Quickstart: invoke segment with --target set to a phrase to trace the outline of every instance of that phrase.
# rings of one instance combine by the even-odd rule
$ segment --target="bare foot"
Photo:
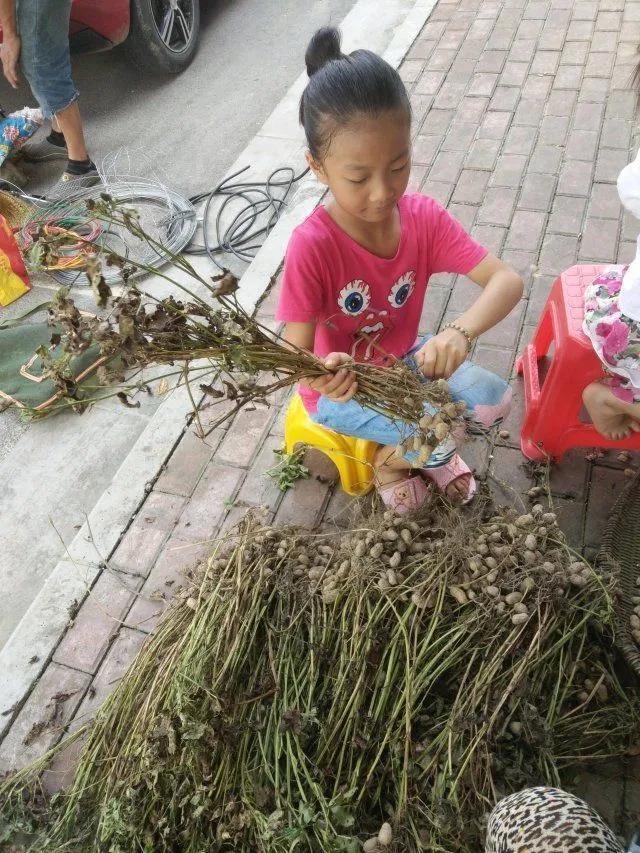
[[[626,438],[633,432],[640,432],[640,422],[629,413],[634,411],[637,406],[625,402],[616,397],[611,388],[599,382],[593,382],[583,390],[583,402],[597,431],[610,440],[617,441]]]
[[[444,491],[445,495],[453,502],[458,502],[466,500],[469,494],[469,491],[472,474],[464,474],[448,484]]]

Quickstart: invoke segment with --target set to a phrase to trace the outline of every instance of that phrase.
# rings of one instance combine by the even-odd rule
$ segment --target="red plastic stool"
[[[584,290],[605,269],[605,265],[578,265],[568,269],[555,281],[531,343],[525,349],[516,364],[517,372],[523,375],[525,392],[525,415],[521,435],[521,448],[524,455],[531,460],[541,461],[550,457],[559,461],[567,450],[574,447],[595,447],[625,449],[640,449],[640,434],[634,433],[628,438],[617,442],[611,441],[599,434],[591,424],[582,422],[579,417],[582,406],[582,392],[587,385],[603,377],[603,367],[590,341],[582,330],[584,310]],[[552,344],[555,348],[547,374],[541,386],[538,361],[547,355]]]

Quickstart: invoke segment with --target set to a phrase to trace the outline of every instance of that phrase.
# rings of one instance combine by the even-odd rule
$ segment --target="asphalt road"
[[[123,49],[74,58],[74,74],[92,156],[106,165],[109,172],[157,178],[188,195],[215,186],[304,68],[303,55],[310,35],[321,25],[340,22],[356,0],[203,0],[200,49],[192,65],[179,77],[147,77],[131,64]],[[149,419],[143,410],[90,411],[81,417],[63,416],[28,426],[12,411],[0,413],[0,518],[0,585],[6,593],[0,608],[0,647],[4,644],[63,551],[62,542],[70,541],[87,511],[93,506]],[[59,177],[63,162],[30,166],[31,192],[46,191]],[[0,83],[0,102],[6,110],[35,103],[26,88],[15,93],[4,81]],[[20,313],[29,306],[33,293],[10,306],[5,314]]]

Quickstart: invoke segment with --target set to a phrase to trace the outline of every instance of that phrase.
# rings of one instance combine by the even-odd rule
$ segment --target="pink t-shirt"
[[[277,319],[286,322],[316,322],[314,352],[321,358],[335,351],[350,353],[357,362],[388,363],[389,356],[403,357],[416,342],[428,279],[437,272],[468,273],[486,256],[487,251],[469,236],[460,224],[435,200],[420,194],[407,194],[398,201],[402,235],[395,256],[389,259],[379,257],[357,243],[336,224],[322,205],[293,231],[287,250]],[[319,394],[302,386],[300,392],[307,410],[315,413]]]

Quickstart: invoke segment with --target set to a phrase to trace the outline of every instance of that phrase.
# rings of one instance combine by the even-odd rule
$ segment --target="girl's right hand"
[[[343,403],[348,401],[354,396],[358,389],[357,382],[353,371],[347,369],[344,365],[353,364],[353,358],[346,353],[330,353],[324,360],[324,365],[331,370],[332,374],[307,381],[305,384],[322,395],[334,401]]]

